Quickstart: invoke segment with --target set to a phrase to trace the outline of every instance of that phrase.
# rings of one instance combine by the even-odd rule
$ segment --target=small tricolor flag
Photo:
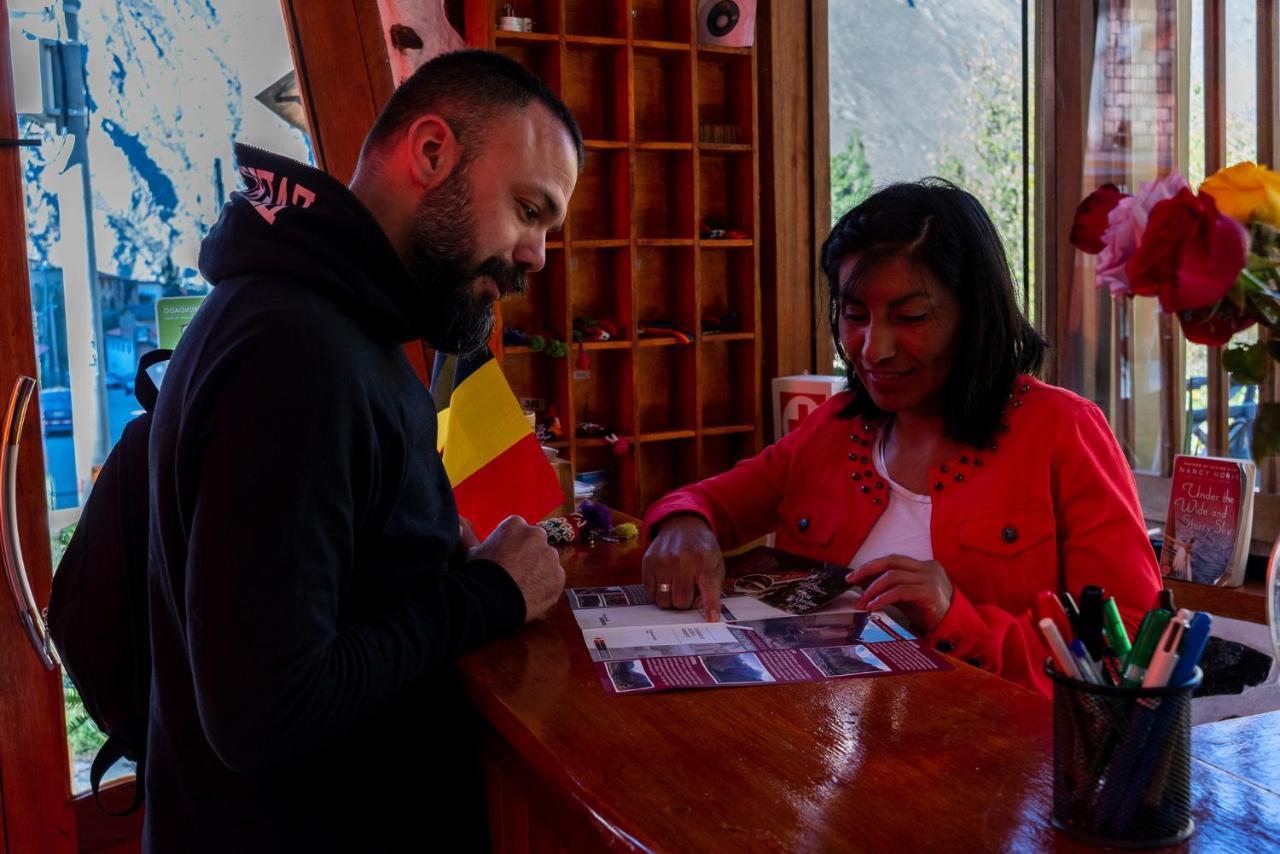
[[[538,522],[563,501],[558,479],[496,360],[487,351],[474,357],[436,356],[431,389],[438,412],[438,445],[453,490],[459,514],[469,521],[477,536],[483,539],[508,515],[520,516],[530,523]]]

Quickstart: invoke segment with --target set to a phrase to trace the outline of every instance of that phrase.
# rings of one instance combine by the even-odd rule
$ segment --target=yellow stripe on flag
[[[438,442],[443,446],[444,463],[451,485],[457,485],[532,431],[496,360],[491,358],[455,388],[450,399],[450,406],[438,416],[440,426]]]
[[[437,413],[437,452],[443,454],[448,426],[450,409],[446,408]]]

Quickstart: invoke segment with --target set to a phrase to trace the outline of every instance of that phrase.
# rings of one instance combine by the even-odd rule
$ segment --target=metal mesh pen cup
[[[1190,680],[1181,685],[1146,689],[1089,684],[1057,673],[1050,658],[1044,668],[1054,684],[1053,707],[1054,763],[1052,824],[1071,836],[1090,844],[1126,848],[1150,848],[1176,844],[1188,838],[1196,828],[1191,815],[1190,727],[1192,694],[1203,678],[1198,667]]]

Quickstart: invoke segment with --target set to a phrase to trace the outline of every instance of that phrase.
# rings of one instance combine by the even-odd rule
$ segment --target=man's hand
[[[648,595],[659,607],[685,609],[693,607],[696,593],[700,593],[703,617],[710,623],[720,619],[720,594],[725,574],[723,554],[711,529],[702,518],[692,515],[677,515],[663,522],[658,534],[648,548],[642,562],[643,582]]]
[[[944,568],[937,561],[920,561],[900,555],[891,555],[865,563],[845,577],[848,582],[865,587],[858,605],[860,609],[875,611],[891,604],[898,606],[912,622],[927,633],[936,629],[948,612],[952,601],[954,588]]]
[[[526,603],[526,622],[542,617],[561,596],[565,583],[565,574],[555,549],[548,544],[545,531],[541,527],[529,524],[515,516],[509,516],[481,543],[470,551],[470,558],[492,561],[506,570],[519,587]]]

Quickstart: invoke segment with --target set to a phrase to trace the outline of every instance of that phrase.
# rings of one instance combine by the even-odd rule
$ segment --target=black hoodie
[[[462,834],[484,840],[472,718],[461,697],[454,664],[463,653],[524,623],[524,600],[512,578],[496,564],[458,559],[458,515],[436,446],[436,414],[430,398],[401,351],[433,307],[367,209],[341,183],[310,167],[249,147],[236,147],[245,190],[234,194],[201,248],[200,271],[215,287],[181,339],[163,380],[150,437],[151,519],[150,568],[153,674],[146,780],[145,845],[155,851],[375,850]]]

